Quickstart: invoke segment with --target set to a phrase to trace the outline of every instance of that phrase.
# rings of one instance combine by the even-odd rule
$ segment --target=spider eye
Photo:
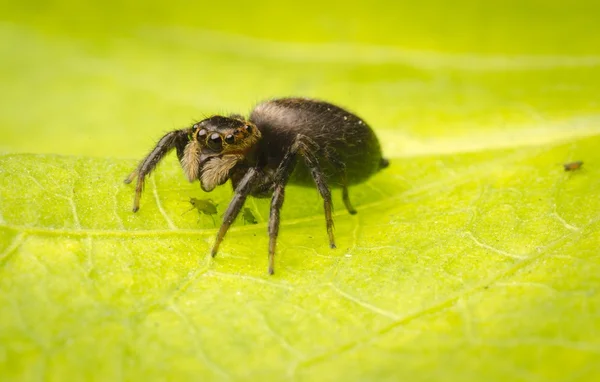
[[[217,150],[221,149],[222,140],[221,136],[217,133],[213,133],[209,138],[207,143],[210,149]]]
[[[245,128],[248,133],[252,133],[252,126],[248,125],[246,125]]]
[[[234,136],[230,134],[225,137],[225,142],[229,144],[235,143],[234,142],[235,139]]]
[[[204,140],[207,134],[207,131],[205,129],[201,129],[198,133],[198,138],[202,139],[203,140]]]

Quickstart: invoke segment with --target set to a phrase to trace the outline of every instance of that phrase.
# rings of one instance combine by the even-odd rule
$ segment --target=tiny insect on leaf
[[[567,171],[573,171],[578,170],[582,167],[583,163],[582,161],[573,161],[575,162],[571,162],[563,164],[564,170]]]
[[[244,223],[251,224],[258,224],[258,223],[252,211],[248,208],[244,208],[242,213],[243,217]]]

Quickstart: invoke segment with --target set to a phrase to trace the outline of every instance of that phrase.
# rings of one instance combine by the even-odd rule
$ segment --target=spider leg
[[[245,174],[236,187],[235,194],[223,216],[223,221],[221,225],[211,252],[212,257],[215,257],[218,251],[219,246],[226,234],[229,228],[239,213],[244,204],[247,197],[252,191],[256,184],[260,174],[259,170],[251,167]]]
[[[284,201],[285,184],[277,184],[275,187],[271,203],[269,222],[268,228],[269,234],[269,243],[268,266],[268,273],[272,275],[274,272],[274,259],[276,248],[276,244],[279,231],[280,219],[280,210]]]
[[[338,155],[330,150],[325,150],[327,159],[336,167],[338,168],[340,174],[342,189],[342,195],[344,204],[349,213],[353,215],[357,213],[356,209],[352,205],[349,198],[348,186],[347,182],[346,167],[345,163],[339,159]]]
[[[333,226],[331,193],[326,181],[325,176],[319,164],[316,153],[318,146],[316,143],[306,136],[299,135],[297,138],[297,143],[299,146],[299,153],[301,154],[306,165],[310,171],[317,188],[324,201],[324,210],[326,221],[327,232],[328,232],[330,248],[336,248],[333,231]]]
[[[160,139],[153,150],[141,161],[137,167],[124,181],[127,184],[131,183],[137,176],[137,180],[133,208],[133,212],[137,212],[139,209],[139,204],[145,181],[145,177],[149,175],[163,158],[167,154],[174,148],[176,148],[178,156],[181,160],[185,146],[188,141],[188,134],[190,133],[190,129],[182,129],[169,132]]]
[[[294,144],[291,149],[287,152],[276,170],[274,177],[274,189],[271,203],[268,230],[269,232],[269,246],[268,269],[269,274],[274,274],[274,259],[276,248],[276,243],[279,231],[280,219],[280,210],[283,204],[284,200],[285,187],[289,178],[295,167],[296,163],[296,157],[299,150],[299,144]]]
[[[356,209],[353,207],[350,201],[349,196],[348,189],[346,181],[345,174],[344,174],[342,179],[343,185],[342,193],[344,203],[346,208],[351,215],[353,215],[357,213]]]

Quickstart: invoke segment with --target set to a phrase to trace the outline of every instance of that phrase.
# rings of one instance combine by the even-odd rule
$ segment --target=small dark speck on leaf
[[[583,162],[581,161],[573,161],[575,162],[571,162],[563,164],[564,170],[567,171],[572,171],[579,170],[583,164]]]

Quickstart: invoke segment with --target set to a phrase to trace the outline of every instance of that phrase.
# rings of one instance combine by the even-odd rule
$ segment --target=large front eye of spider
[[[213,150],[217,151],[221,149],[222,145],[222,140],[221,136],[217,133],[214,133],[208,138],[207,143],[208,147]]]

